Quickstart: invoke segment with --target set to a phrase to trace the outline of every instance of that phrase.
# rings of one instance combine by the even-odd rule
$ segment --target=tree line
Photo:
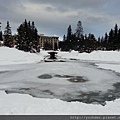
[[[90,33],[87,35],[86,33],[84,36],[83,31],[82,22],[80,21],[78,21],[77,26],[74,34],[72,31],[72,28],[70,24],[67,30],[67,35],[64,35],[63,37],[63,41],[60,41],[60,47],[62,51],[68,51],[73,50],[81,52],[87,52],[89,53],[95,50],[120,50],[120,29],[117,24],[115,25],[114,29],[111,29],[109,33],[105,33],[105,35],[100,38],[99,36],[99,38],[95,38],[95,35]]]
[[[79,21],[78,22],[74,33],[72,30],[71,24],[70,26],[69,24],[67,31],[67,35],[64,35],[63,37],[63,41],[59,41],[59,49],[61,49],[63,51],[68,51],[73,50],[81,52],[87,52],[89,53],[95,50],[120,50],[120,29],[116,23],[113,29],[111,29],[107,34],[106,32],[104,36],[97,38],[95,38],[95,35],[90,33],[84,35],[83,32],[84,34],[82,23],[83,22]],[[40,52],[40,48],[38,31],[35,25],[34,21],[31,22],[26,20],[22,23],[20,25],[17,29],[17,35],[12,35],[12,32],[9,21],[7,21],[7,24],[4,31],[3,36],[1,31],[0,29],[0,40],[2,40],[4,36],[4,46],[11,47],[12,47],[15,45],[17,49],[22,50],[26,52],[33,52],[35,51]],[[46,47],[50,45],[48,43],[48,45]],[[1,25],[0,28],[1,29]]]
[[[25,21],[21,24],[20,25],[17,29],[17,35],[12,35],[12,32],[9,21],[7,21],[7,24],[5,28],[3,36],[4,42],[4,46],[10,47],[14,47],[14,45],[15,45],[17,49],[22,50],[26,52],[40,52],[39,37],[37,29],[35,26],[35,25],[34,21],[31,22],[26,20],[25,18]]]

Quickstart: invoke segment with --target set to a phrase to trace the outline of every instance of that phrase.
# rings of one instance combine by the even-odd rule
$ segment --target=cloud
[[[35,21],[36,25],[38,29],[39,33],[44,33],[49,35],[53,35],[55,34],[59,36],[63,36],[66,32],[68,25],[71,24],[74,31],[78,21],[81,20],[83,24],[84,32],[87,33],[91,32],[95,34],[96,34],[97,37],[99,33],[101,35],[108,31],[113,27],[116,22],[119,26],[120,24],[119,18],[120,20],[119,10],[120,0],[69,0],[0,0],[0,22],[2,22],[2,28],[4,28],[6,24],[6,21],[9,20],[11,24],[13,31],[16,31],[17,27],[26,19],[31,21]]]

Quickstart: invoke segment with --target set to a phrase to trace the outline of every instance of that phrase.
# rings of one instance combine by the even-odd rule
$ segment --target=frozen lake
[[[11,65],[6,65],[8,66],[1,65],[0,68],[0,89],[6,91],[7,94],[13,93],[28,94],[34,97],[43,98],[55,98],[70,102],[73,101],[78,101],[91,104],[98,104],[105,105],[105,101],[111,101],[120,98],[120,74],[110,70],[107,70],[99,68],[94,64],[96,63],[81,61],[69,61],[65,62],[43,62],[31,64]]]

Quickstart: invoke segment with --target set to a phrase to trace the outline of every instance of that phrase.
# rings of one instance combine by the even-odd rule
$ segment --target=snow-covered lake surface
[[[107,52],[99,51],[92,52],[91,54],[84,53],[80,53],[73,51],[71,53],[65,52],[58,52],[59,58],[63,59],[67,62],[51,62],[45,63],[43,60],[47,53],[46,51],[41,51],[41,53],[37,55],[37,54],[24,53],[13,48],[12,49],[3,47],[0,50],[0,97],[0,114],[22,114],[53,115],[69,115],[73,114],[82,115],[111,115],[109,114],[119,115],[120,111],[120,66],[120,52],[114,51]]]

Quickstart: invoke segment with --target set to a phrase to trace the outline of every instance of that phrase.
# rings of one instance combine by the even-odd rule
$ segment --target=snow
[[[102,68],[114,71],[120,73],[120,64],[107,64],[103,63],[105,64],[95,64],[99,66],[99,68]]]
[[[120,78],[115,72],[120,73],[120,52],[116,51],[95,51],[89,54],[87,53],[80,53],[73,51],[71,53],[67,52],[62,52],[58,51],[58,57],[66,59],[67,62],[59,63],[55,62],[55,63],[43,63],[44,58],[47,54],[47,51],[43,51],[39,54],[27,53],[18,50],[14,48],[0,47],[0,73],[2,73],[0,76],[0,115],[119,115],[120,111],[120,98],[113,101],[107,101],[105,106],[100,105],[96,104],[88,104],[80,102],[69,102],[63,101],[57,98],[53,98],[53,97],[45,93],[43,97],[37,98],[31,96],[27,94],[20,94],[16,93],[12,94],[6,94],[4,89],[11,89],[21,87],[28,87],[32,88],[38,86],[36,87],[42,89],[49,88],[53,92],[57,94],[63,94],[64,92],[73,92],[73,94],[76,94],[76,90],[80,89],[84,91],[91,90],[101,90],[105,91],[110,88],[113,83],[119,82]],[[72,83],[66,80],[59,78],[53,77],[57,74],[62,75],[71,75],[75,76],[79,75],[87,77],[90,81],[82,84],[77,83]],[[49,80],[40,79],[36,77],[47,73],[51,74],[53,78]],[[92,67],[93,62],[96,66]],[[61,89],[62,93],[58,93]],[[102,71],[98,68],[104,69]],[[73,59],[72,61],[69,59]],[[78,69],[76,70],[76,66]],[[69,88],[66,90],[65,88]],[[44,69],[44,71],[41,70]]]
[[[42,99],[34,98],[28,95],[14,94],[7,95],[3,92],[0,92],[0,96],[2,96],[2,98],[0,100],[0,114],[3,115],[3,114],[6,115],[42,115],[99,115],[103,114],[107,115],[111,115],[116,114],[114,115],[119,115],[120,111],[120,100],[116,100],[115,102],[109,102],[108,101],[107,106],[93,105],[88,105],[83,103],[75,102],[77,103],[72,103],[64,102],[60,100],[56,99],[50,100],[52,99],[46,99],[40,98]]]
[[[113,84],[117,82],[119,82],[120,77],[110,71],[101,70],[86,63],[74,62],[61,62],[58,64],[57,62],[53,63],[42,63],[22,65],[13,65],[1,66],[0,71],[1,71],[0,78],[0,89],[2,89],[10,91],[30,94],[34,96],[41,97],[50,98],[54,98],[54,97],[59,99],[68,100],[69,97],[72,97],[77,98],[81,92],[98,91],[102,91],[102,93],[106,92],[108,90],[113,88]],[[70,82],[70,80],[75,78],[77,76],[82,76],[85,80],[89,80],[86,82],[82,82],[84,83],[78,82]],[[38,77],[46,74],[51,75],[52,78],[48,79],[39,79]],[[64,76],[64,75],[71,76],[70,78],[66,77],[60,78],[62,77],[57,77],[57,75]],[[30,90],[25,91],[25,89],[29,89]],[[49,92],[44,92],[47,91]]]
[[[94,51],[91,53],[90,54],[86,53],[82,53],[78,54],[78,52],[74,51],[72,51],[69,55],[68,52],[60,52],[59,55],[65,58],[72,58],[81,60],[92,61],[104,61],[104,62],[106,61],[109,62],[107,61],[112,62],[120,62],[120,52],[116,51]]]
[[[1,54],[0,59],[0,65],[4,65],[15,64],[29,63],[38,62],[44,58],[40,56],[39,56],[36,54],[26,53],[22,51],[20,51],[14,48],[1,47],[0,50],[0,56]]]

